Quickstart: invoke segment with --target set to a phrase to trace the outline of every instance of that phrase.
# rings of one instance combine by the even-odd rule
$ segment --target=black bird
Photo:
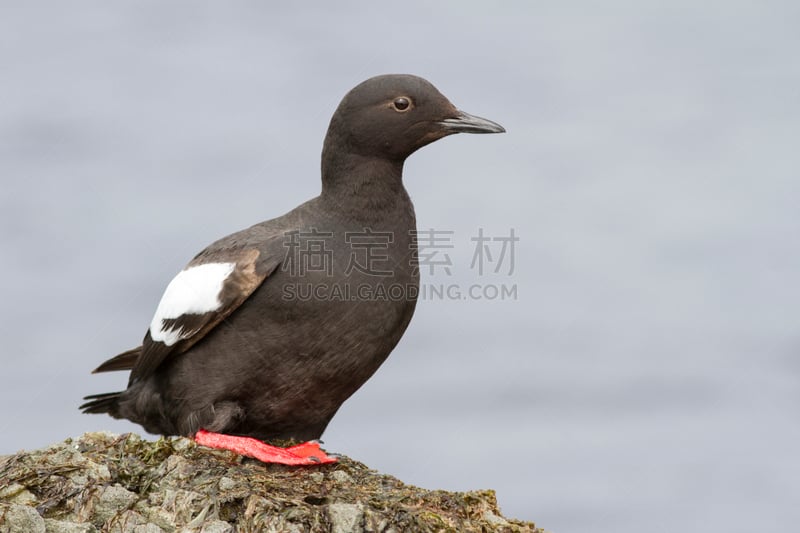
[[[412,75],[381,75],[362,82],[346,95],[332,117],[321,154],[322,193],[286,214],[220,239],[198,254],[167,286],[142,344],[103,363],[94,372],[131,370],[125,391],[88,396],[81,408],[85,413],[104,413],[136,422],[153,434],[194,436],[199,444],[230,449],[269,462],[304,464],[335,461],[311,441],[288,449],[266,445],[263,440],[288,439],[306,441],[319,438],[341,404],[373,374],[397,344],[413,316],[419,282],[414,208],[402,181],[403,161],[419,148],[453,133],[504,133],[501,125],[460,111],[428,81]]]

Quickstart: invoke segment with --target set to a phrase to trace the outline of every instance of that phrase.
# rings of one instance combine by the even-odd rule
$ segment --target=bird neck
[[[321,200],[341,214],[359,220],[376,220],[399,210],[408,211],[411,203],[402,181],[403,160],[392,160],[352,153],[339,149],[331,149],[326,141],[322,157],[322,185]]]

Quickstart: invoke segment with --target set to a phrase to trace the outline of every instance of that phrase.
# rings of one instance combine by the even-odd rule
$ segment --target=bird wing
[[[185,352],[239,307],[281,263],[283,258],[274,253],[261,253],[268,248],[229,238],[214,244],[199,254],[180,272],[175,276],[164,291],[142,345],[141,353],[131,371],[129,384],[152,374],[168,357]]]

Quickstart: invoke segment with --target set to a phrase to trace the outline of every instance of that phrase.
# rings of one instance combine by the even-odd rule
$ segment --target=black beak
[[[468,114],[462,111],[458,111],[458,115],[454,118],[450,118],[440,121],[438,124],[444,127],[447,133],[502,133],[506,131],[502,126],[490,120]]]

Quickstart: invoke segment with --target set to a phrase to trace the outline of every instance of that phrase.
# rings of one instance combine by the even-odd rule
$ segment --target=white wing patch
[[[214,311],[220,308],[221,304],[219,297],[225,281],[235,269],[236,263],[207,263],[188,268],[178,273],[168,285],[160,301],[150,326],[150,334],[152,339],[170,346],[194,333],[184,331],[179,327],[175,329],[165,326],[164,320],[175,319],[182,315],[193,314],[202,314]]]

